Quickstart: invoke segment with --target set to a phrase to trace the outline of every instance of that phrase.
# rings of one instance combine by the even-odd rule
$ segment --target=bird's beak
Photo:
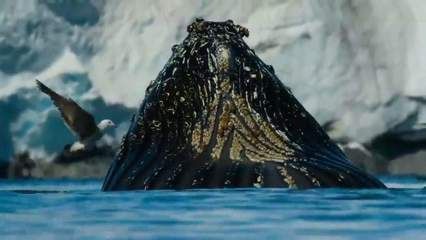
[[[111,126],[113,127],[111,128],[116,128],[117,127],[113,122]]]

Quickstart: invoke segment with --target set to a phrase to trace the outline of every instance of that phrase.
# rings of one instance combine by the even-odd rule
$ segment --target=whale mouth
[[[315,120],[296,99],[291,92],[276,76],[272,67],[264,63],[247,45],[242,38],[248,36],[248,30],[230,21],[222,22],[209,22],[198,19],[188,27],[189,34],[182,44],[173,46],[173,54],[159,74],[147,89],[145,98],[122,142],[122,146],[104,181],[103,190],[148,189],[170,188],[175,189],[217,187],[288,187],[301,188],[318,187],[384,187],[378,180],[354,167],[339,148],[330,139]]]

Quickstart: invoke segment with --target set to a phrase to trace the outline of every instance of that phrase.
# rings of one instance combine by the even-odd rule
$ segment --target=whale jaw
[[[385,187],[378,180],[353,166],[339,148],[330,139],[320,126],[276,76],[272,67],[263,63],[241,38],[249,34],[246,29],[231,22],[208,22],[198,19],[188,27],[189,34],[182,44],[173,47],[173,54],[156,79],[148,87],[144,101],[133,119],[128,132],[123,139],[121,148],[104,181],[103,190],[162,189],[241,187],[284,187],[301,188],[324,187],[346,187],[369,188]]]

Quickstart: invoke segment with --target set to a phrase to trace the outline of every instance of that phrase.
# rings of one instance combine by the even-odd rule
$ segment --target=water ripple
[[[426,190],[422,188],[426,185],[425,179],[386,177],[384,181],[403,188],[383,190],[318,189],[306,190],[270,189],[240,189],[169,191],[100,192],[101,181],[92,180],[79,181],[67,180],[44,181],[40,180],[20,181],[0,181],[0,231],[1,239],[15,238],[42,239],[203,239],[355,239],[363,238],[368,239],[422,239],[426,232]],[[417,189],[409,188],[413,186],[421,187]]]

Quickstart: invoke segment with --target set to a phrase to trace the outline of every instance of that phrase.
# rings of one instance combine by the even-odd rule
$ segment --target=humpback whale
[[[385,188],[379,180],[354,166],[341,150],[329,137],[321,127],[296,99],[289,88],[277,77],[272,66],[265,64],[242,39],[250,34],[247,29],[234,23],[230,20],[223,22],[213,22],[197,19],[187,27],[188,35],[181,44],[172,47],[172,55],[156,79],[151,82],[146,91],[145,98],[137,112],[132,119],[128,132],[124,135],[120,149],[107,174],[103,184],[102,190],[168,189],[254,187],[318,188],[323,187],[361,188]]]

